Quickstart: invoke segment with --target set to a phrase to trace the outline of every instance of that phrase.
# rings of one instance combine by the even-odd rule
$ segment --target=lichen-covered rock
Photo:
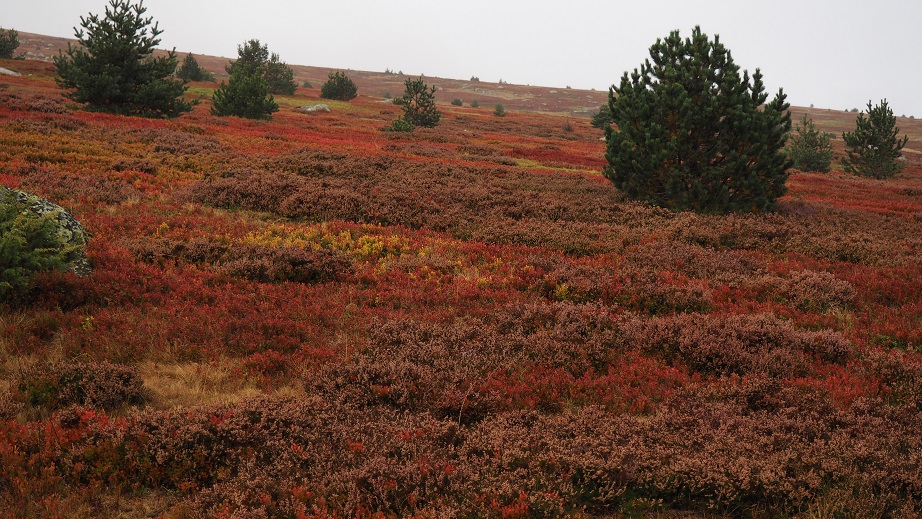
[[[75,251],[68,260],[68,266],[67,270],[81,276],[92,274],[92,268],[85,254],[85,247],[88,242],[89,235],[80,223],[66,210],[48,200],[23,191],[0,186],[0,200],[11,197],[20,203],[26,206],[27,210],[39,216],[51,214],[57,225],[57,232],[62,244],[73,246]]]

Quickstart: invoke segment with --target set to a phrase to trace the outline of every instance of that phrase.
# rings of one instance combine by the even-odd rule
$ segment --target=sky
[[[772,95],[782,86],[791,105],[838,109],[861,108],[886,98],[895,115],[922,115],[922,0],[778,0],[755,2],[747,0],[556,0],[467,0],[459,3],[434,0],[225,0],[147,0],[144,5],[163,31],[160,47],[199,54],[236,57],[237,45],[255,37],[290,64],[377,71],[389,69],[415,75],[465,79],[475,75],[484,81],[604,90],[649,58],[649,46],[675,29],[685,38],[697,24],[709,37],[717,33],[741,69],[761,69],[768,92]],[[103,12],[108,0],[4,0],[0,6],[0,27],[60,37],[72,37],[82,15]]]

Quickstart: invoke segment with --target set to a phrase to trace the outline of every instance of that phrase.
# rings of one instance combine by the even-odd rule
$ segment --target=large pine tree
[[[86,104],[89,109],[121,114],[151,117],[174,117],[192,108],[182,98],[185,88],[184,83],[171,77],[176,68],[177,60],[172,50],[165,56],[153,58],[153,51],[160,42],[159,36],[162,32],[152,18],[143,16],[146,11],[142,1],[133,6],[129,0],[111,0],[103,18],[93,13],[81,18],[81,29],[74,29],[80,46],[68,45],[68,49],[54,58],[58,85],[74,90],[68,94],[75,101]]]
[[[790,163],[782,151],[791,122],[782,90],[767,105],[761,73],[757,68],[750,81],[749,72],[741,71],[716,35],[713,42],[696,26],[690,38],[683,40],[676,30],[650,47],[650,59],[630,74],[624,73],[619,87],[610,88],[609,105],[616,128],[606,128],[608,166],[603,174],[630,197],[672,209],[714,213],[770,210],[784,193]]]

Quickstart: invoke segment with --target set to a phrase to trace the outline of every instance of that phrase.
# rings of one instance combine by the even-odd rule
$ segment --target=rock
[[[0,74],[4,75],[17,76],[21,76],[21,74],[12,70],[0,67]]]
[[[304,112],[332,112],[329,106],[325,104],[316,104],[318,105],[306,106],[302,106],[297,110]]]
[[[13,197],[20,203],[25,205],[27,209],[37,215],[53,214],[57,224],[58,234],[62,242],[69,245],[78,246],[77,251],[68,262],[68,271],[84,277],[93,272],[85,253],[85,247],[88,242],[88,233],[74,217],[64,209],[48,200],[22,191],[0,186],[0,200]]]

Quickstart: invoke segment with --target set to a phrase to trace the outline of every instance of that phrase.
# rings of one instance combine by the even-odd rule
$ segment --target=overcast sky
[[[558,87],[605,89],[642,63],[655,39],[677,29],[686,37],[697,24],[708,35],[719,34],[740,67],[751,71],[759,67],[771,94],[783,87],[791,104],[838,109],[863,108],[869,100],[887,98],[896,115],[922,115],[922,0],[778,0],[754,2],[746,0],[637,0],[630,2],[614,0],[525,1],[479,0],[448,2],[437,0],[224,0],[220,1],[148,0],[144,4],[163,30],[161,47],[235,58],[237,45],[250,38],[258,39],[288,63],[379,71],[386,68],[407,73],[463,79],[475,75],[484,80]],[[0,27],[71,38],[82,14],[103,12],[107,0],[3,0],[0,9]]]

